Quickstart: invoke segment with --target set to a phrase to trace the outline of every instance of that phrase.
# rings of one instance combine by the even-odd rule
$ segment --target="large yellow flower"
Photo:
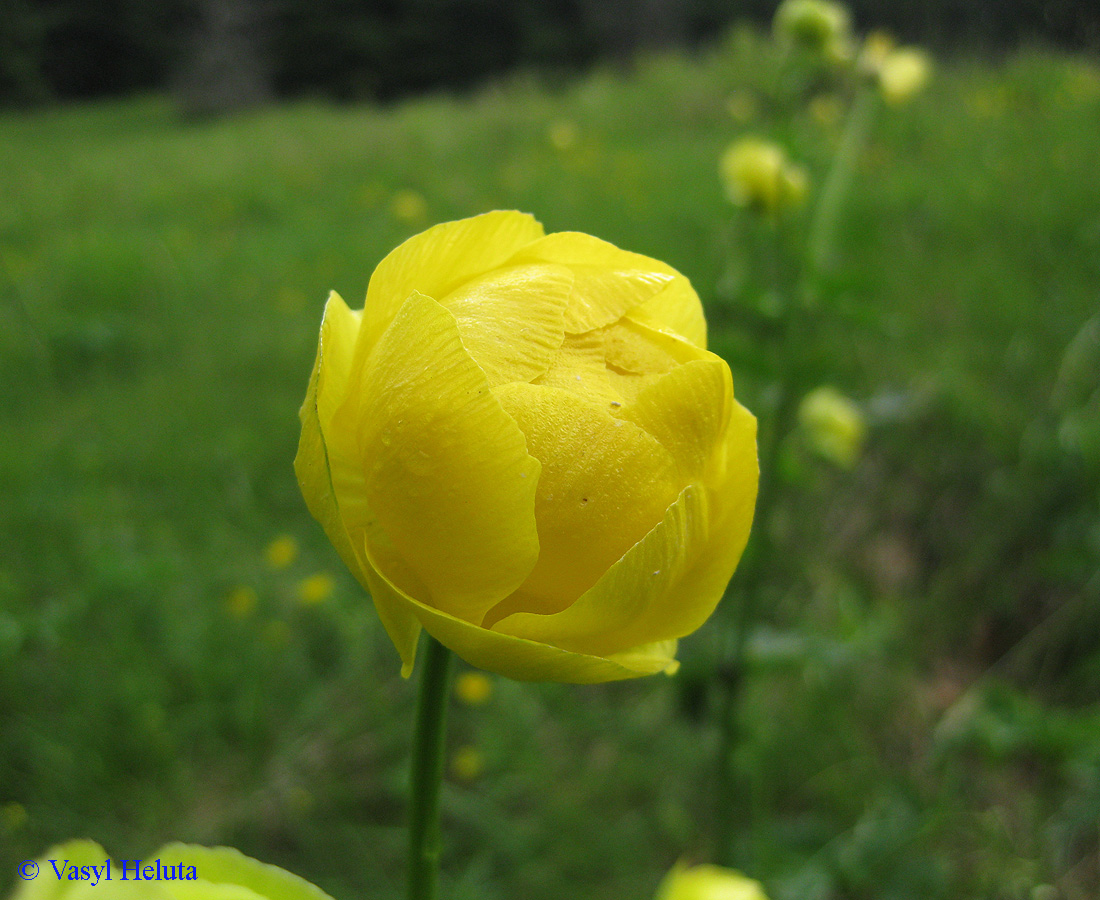
[[[757,488],[755,419],[735,401],[727,363],[705,350],[706,328],[698,298],[685,278],[667,265],[579,233],[545,234],[537,220],[517,212],[496,212],[431,228],[390,252],[371,276],[363,311],[352,311],[333,293],[325,310],[316,362],[301,416],[303,429],[295,467],[306,502],[353,573],[368,590],[409,674],[421,627],[473,665],[518,679],[597,682],[651,674],[674,666],[675,640],[698,628],[716,607],[747,540]]]

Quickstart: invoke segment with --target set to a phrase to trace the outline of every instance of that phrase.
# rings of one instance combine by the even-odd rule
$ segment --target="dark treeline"
[[[521,66],[568,71],[607,57],[623,58],[645,47],[697,44],[720,33],[735,19],[769,22],[776,0],[616,0],[256,0],[0,0],[0,102],[8,105],[123,94],[154,89],[173,89],[197,108],[244,104],[268,97],[320,94],[338,98],[389,98],[438,86],[461,87],[484,77]],[[1100,5],[1093,0],[910,0],[906,3],[854,0],[850,4],[858,23],[887,27],[904,39],[919,41],[940,49],[956,44],[1000,49],[1035,40],[1076,48],[1100,46]]]

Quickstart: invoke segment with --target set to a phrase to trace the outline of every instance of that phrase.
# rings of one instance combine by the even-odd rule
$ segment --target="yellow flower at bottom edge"
[[[524,680],[599,682],[649,674],[674,668],[676,640],[698,628],[716,607],[747,540],[758,484],[754,418],[734,400],[729,366],[708,350],[701,306],[687,279],[667,265],[576,232],[545,235],[539,222],[519,212],[496,212],[431,228],[401,245],[381,262],[370,279],[364,309],[354,312],[334,293],[326,306],[315,366],[301,415],[303,430],[295,467],[307,504],[353,573],[368,590],[409,674],[421,628],[476,667]]]
[[[735,871],[712,865],[700,865],[688,868],[678,863],[662,882],[658,889],[655,900],[768,900],[759,882],[750,879]]]
[[[282,869],[256,861],[231,848],[209,848],[175,843],[169,844],[139,860],[111,858],[101,846],[89,840],[73,840],[49,849],[35,863],[23,863],[24,867],[35,866],[33,878],[29,868],[19,873],[23,880],[16,887],[10,900],[332,900],[328,895],[312,884]]]

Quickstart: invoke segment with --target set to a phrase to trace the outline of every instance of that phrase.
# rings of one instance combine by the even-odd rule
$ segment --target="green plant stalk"
[[[745,680],[745,657],[747,641],[759,612],[759,580],[775,550],[766,526],[777,495],[775,458],[785,438],[795,428],[797,413],[798,353],[809,309],[816,305],[818,277],[830,266],[836,229],[854,178],[856,165],[868,139],[878,103],[878,94],[872,84],[863,84],[850,109],[842,138],[814,210],[796,296],[788,299],[783,316],[775,413],[769,426],[761,435],[757,449],[762,462],[754,523],[752,556],[738,573],[741,597],[719,664],[719,740],[716,775],[715,856],[717,863],[731,865],[737,861],[730,859],[735,819],[748,816],[749,803],[737,804],[737,790],[730,762],[741,736],[738,707]],[[776,291],[783,291],[782,233],[777,222],[773,237],[773,277]]]
[[[423,649],[425,659],[419,688],[411,772],[407,893],[408,900],[435,900],[437,894],[441,841],[439,822],[439,805],[444,762],[444,741],[446,713],[453,656],[450,651],[432,637],[424,635],[426,645]]]
[[[850,108],[840,144],[822,188],[810,226],[807,251],[808,274],[812,278],[827,270],[831,264],[836,230],[844,203],[849,193],[859,158],[867,142],[879,102],[878,91],[873,83],[865,82],[860,87]]]

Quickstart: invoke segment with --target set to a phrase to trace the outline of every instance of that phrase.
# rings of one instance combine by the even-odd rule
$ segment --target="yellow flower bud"
[[[931,61],[927,53],[915,48],[900,48],[887,54],[881,64],[879,71],[879,85],[881,94],[887,102],[895,105],[905,102],[923,89],[931,75]]]
[[[712,865],[700,865],[689,868],[678,863],[665,878],[658,889],[655,900],[768,900],[759,882],[750,879],[735,871]]]
[[[785,0],[778,7],[774,18],[773,27],[780,39],[813,52],[824,53],[833,53],[850,43],[851,21],[847,8],[840,4],[821,0]]]
[[[729,146],[720,160],[719,170],[728,198],[736,205],[749,207],[769,216],[775,216],[786,210],[800,206],[805,200],[808,190],[808,180],[803,168],[790,162],[782,149],[774,144],[752,136],[739,139]]]
[[[246,898],[250,900],[331,900],[328,895],[312,884],[282,869],[256,861],[231,848],[211,848],[175,843],[167,845],[138,859],[111,857],[100,845],[88,840],[74,840],[49,848],[38,861],[23,863],[19,870],[22,878],[10,900],[85,900],[98,896],[118,900],[220,900]]]
[[[364,308],[354,312],[334,293],[326,306],[315,367],[301,415],[303,430],[295,467],[306,502],[353,573],[367,588],[409,674],[421,628],[478,668],[525,680],[596,682],[651,674],[674,666],[675,640],[698,628],[714,609],[747,541],[757,485],[755,419],[734,400],[727,363],[708,351],[701,306],[687,279],[667,265],[576,232],[546,235],[534,218],[515,212],[496,212],[432,228],[402,244],[381,262],[371,277]]]
[[[866,422],[858,406],[834,388],[823,386],[812,391],[803,398],[799,410],[799,420],[811,448],[821,456],[844,468],[853,468],[861,453],[866,432]]]

